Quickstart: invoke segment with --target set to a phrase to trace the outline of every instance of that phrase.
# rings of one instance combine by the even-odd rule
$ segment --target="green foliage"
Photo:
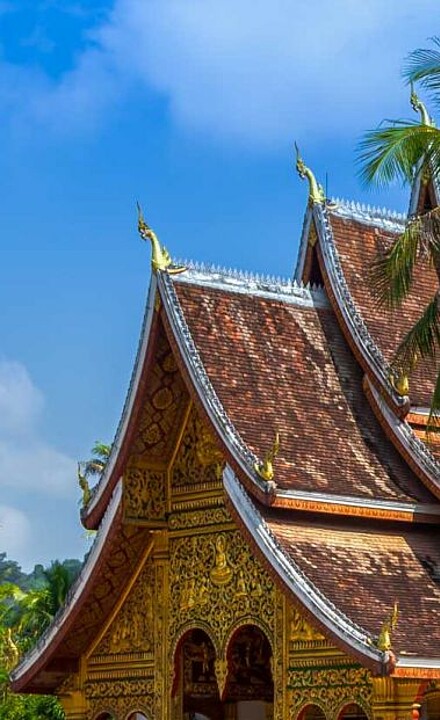
[[[62,708],[56,698],[47,696],[19,695],[9,694],[5,700],[0,703],[0,720],[65,720],[65,715]]]
[[[64,720],[64,713],[56,698],[45,696],[19,695],[11,693],[9,686],[9,672],[16,664],[21,654],[31,647],[50,623],[56,613],[64,603],[69,589],[81,567],[81,563],[75,560],[55,561],[47,569],[37,565],[29,576],[25,575],[17,563],[6,559],[3,552],[0,556],[0,635],[0,720]],[[10,581],[10,577],[17,580],[17,584]]]
[[[92,476],[101,475],[105,468],[111,453],[111,446],[98,441],[96,441],[92,449],[92,456],[89,460],[79,463],[80,468],[85,478]]]
[[[367,183],[387,184],[395,180],[410,182],[418,175],[440,179],[440,130],[430,123],[427,111],[413,91],[411,99],[414,108],[421,112],[421,122],[394,121],[366,133],[360,147],[361,178]],[[424,272],[429,266],[434,267],[440,280],[440,207],[409,218],[405,230],[389,249],[377,257],[371,269],[371,279],[378,303],[393,308],[399,307],[411,291],[416,273]],[[399,375],[409,375],[418,362],[425,360],[437,362],[440,349],[440,294],[438,290],[426,307],[421,309],[420,317],[404,338],[396,352],[393,364]],[[436,102],[440,104],[440,38],[432,38],[433,47],[415,50],[408,58],[404,71],[405,78],[411,83],[418,82],[432,93]],[[428,427],[440,422],[440,372],[438,372],[431,406]]]

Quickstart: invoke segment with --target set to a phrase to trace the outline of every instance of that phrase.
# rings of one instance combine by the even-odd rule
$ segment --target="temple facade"
[[[84,526],[98,531],[94,545],[65,607],[13,675],[13,687],[20,692],[53,693],[60,698],[69,720],[412,720],[440,718],[440,469],[435,438],[427,445],[425,432],[434,376],[417,368],[411,378],[396,377],[390,365],[396,347],[415,320],[422,301],[434,294],[439,282],[432,267],[418,273],[412,294],[398,311],[378,309],[367,280],[371,261],[403,231],[406,217],[344,201],[327,201],[304,163],[298,168],[309,181],[310,191],[294,280],[284,281],[201,266],[177,267],[141,217],[140,234],[153,244],[153,270],[140,344],[128,395],[105,472],[82,511]],[[419,178],[413,189],[412,207],[425,208],[440,205],[437,185]]]

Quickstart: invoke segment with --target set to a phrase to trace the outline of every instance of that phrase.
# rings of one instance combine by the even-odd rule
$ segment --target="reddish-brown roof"
[[[276,462],[276,481],[279,488],[330,493],[374,499],[433,502],[432,496],[415,477],[379,427],[362,391],[362,373],[342,335],[333,312],[328,308],[305,307],[275,299],[176,282],[175,287],[183,312],[207,373],[226,411],[245,443],[261,459],[271,446],[277,430],[281,435],[281,450]]]
[[[349,218],[342,218],[327,208],[328,216],[330,220],[335,243],[349,290],[365,322],[372,337],[388,362],[392,360],[395,351],[403,338],[421,314],[421,310],[433,296],[438,288],[438,280],[433,268],[425,264],[420,264],[416,271],[411,292],[400,308],[393,310],[379,307],[374,298],[369,279],[369,271],[376,256],[396,240],[397,232],[389,232],[379,227]],[[410,384],[410,397],[412,405],[429,406],[433,389],[433,370],[425,367],[415,371]]]
[[[440,530],[413,528],[403,531],[401,525],[397,528],[373,527],[354,525],[348,521],[337,523],[297,520],[283,512],[265,510],[267,524],[284,551],[331,602],[355,622],[374,636],[378,636],[384,620],[389,616],[396,599],[399,603],[399,620],[393,636],[393,647],[396,653],[440,658]],[[432,571],[438,573],[438,582],[432,579]]]

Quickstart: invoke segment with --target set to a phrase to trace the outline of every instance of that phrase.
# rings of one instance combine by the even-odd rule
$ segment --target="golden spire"
[[[398,601],[396,600],[394,604],[393,608],[388,618],[384,622],[381,629],[377,642],[377,646],[379,650],[385,651],[389,651],[392,646],[392,633],[395,629],[397,625],[398,619]]]
[[[176,274],[184,271],[187,269],[181,266],[179,267],[173,265],[171,257],[169,253],[165,247],[161,245],[155,233],[149,226],[144,219],[141,206],[137,202],[138,214],[138,231],[142,239],[146,241],[150,239],[152,247],[152,252],[151,263],[153,272],[162,271],[166,271],[171,274]]]
[[[309,203],[312,204],[325,202],[325,194],[322,186],[317,181],[313,173],[305,164],[299,153],[299,148],[295,142],[296,156],[296,169],[301,179],[307,178],[309,185]]]
[[[275,459],[279,452],[280,446],[280,436],[278,432],[276,432],[274,442],[270,450],[266,454],[262,463],[255,463],[254,468],[258,475],[265,481],[269,481],[273,480],[274,475],[274,471],[273,464]]]
[[[425,104],[423,103],[415,92],[413,83],[411,83],[411,92],[410,99],[411,105],[415,112],[419,112],[420,114],[421,124],[431,127],[434,127],[434,123],[432,119],[429,114]]]

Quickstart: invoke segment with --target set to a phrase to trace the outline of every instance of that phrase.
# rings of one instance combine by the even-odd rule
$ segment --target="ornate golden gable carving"
[[[109,629],[95,650],[94,656],[102,656],[138,652],[146,653],[152,651],[153,647],[154,611],[155,604],[154,597],[154,566],[149,562],[139,576],[132,590]]]
[[[165,518],[166,508],[166,473],[132,466],[128,467],[124,475],[124,516],[126,520],[159,520]]]
[[[147,459],[149,463],[161,463],[165,465],[174,450],[181,424],[189,401],[189,397],[184,383],[165,335],[158,338],[156,354],[156,361],[149,375],[148,392],[145,397],[136,435],[131,450],[131,460],[133,464]]]
[[[172,470],[172,486],[179,489],[188,486],[209,482],[218,482],[223,468],[223,457],[211,435],[202,421],[194,408],[190,414]]]
[[[289,626],[288,633],[289,641],[295,644],[299,644],[315,642],[321,642],[325,640],[324,636],[313,628],[305,619],[299,610],[292,605],[289,610],[288,622]]]

